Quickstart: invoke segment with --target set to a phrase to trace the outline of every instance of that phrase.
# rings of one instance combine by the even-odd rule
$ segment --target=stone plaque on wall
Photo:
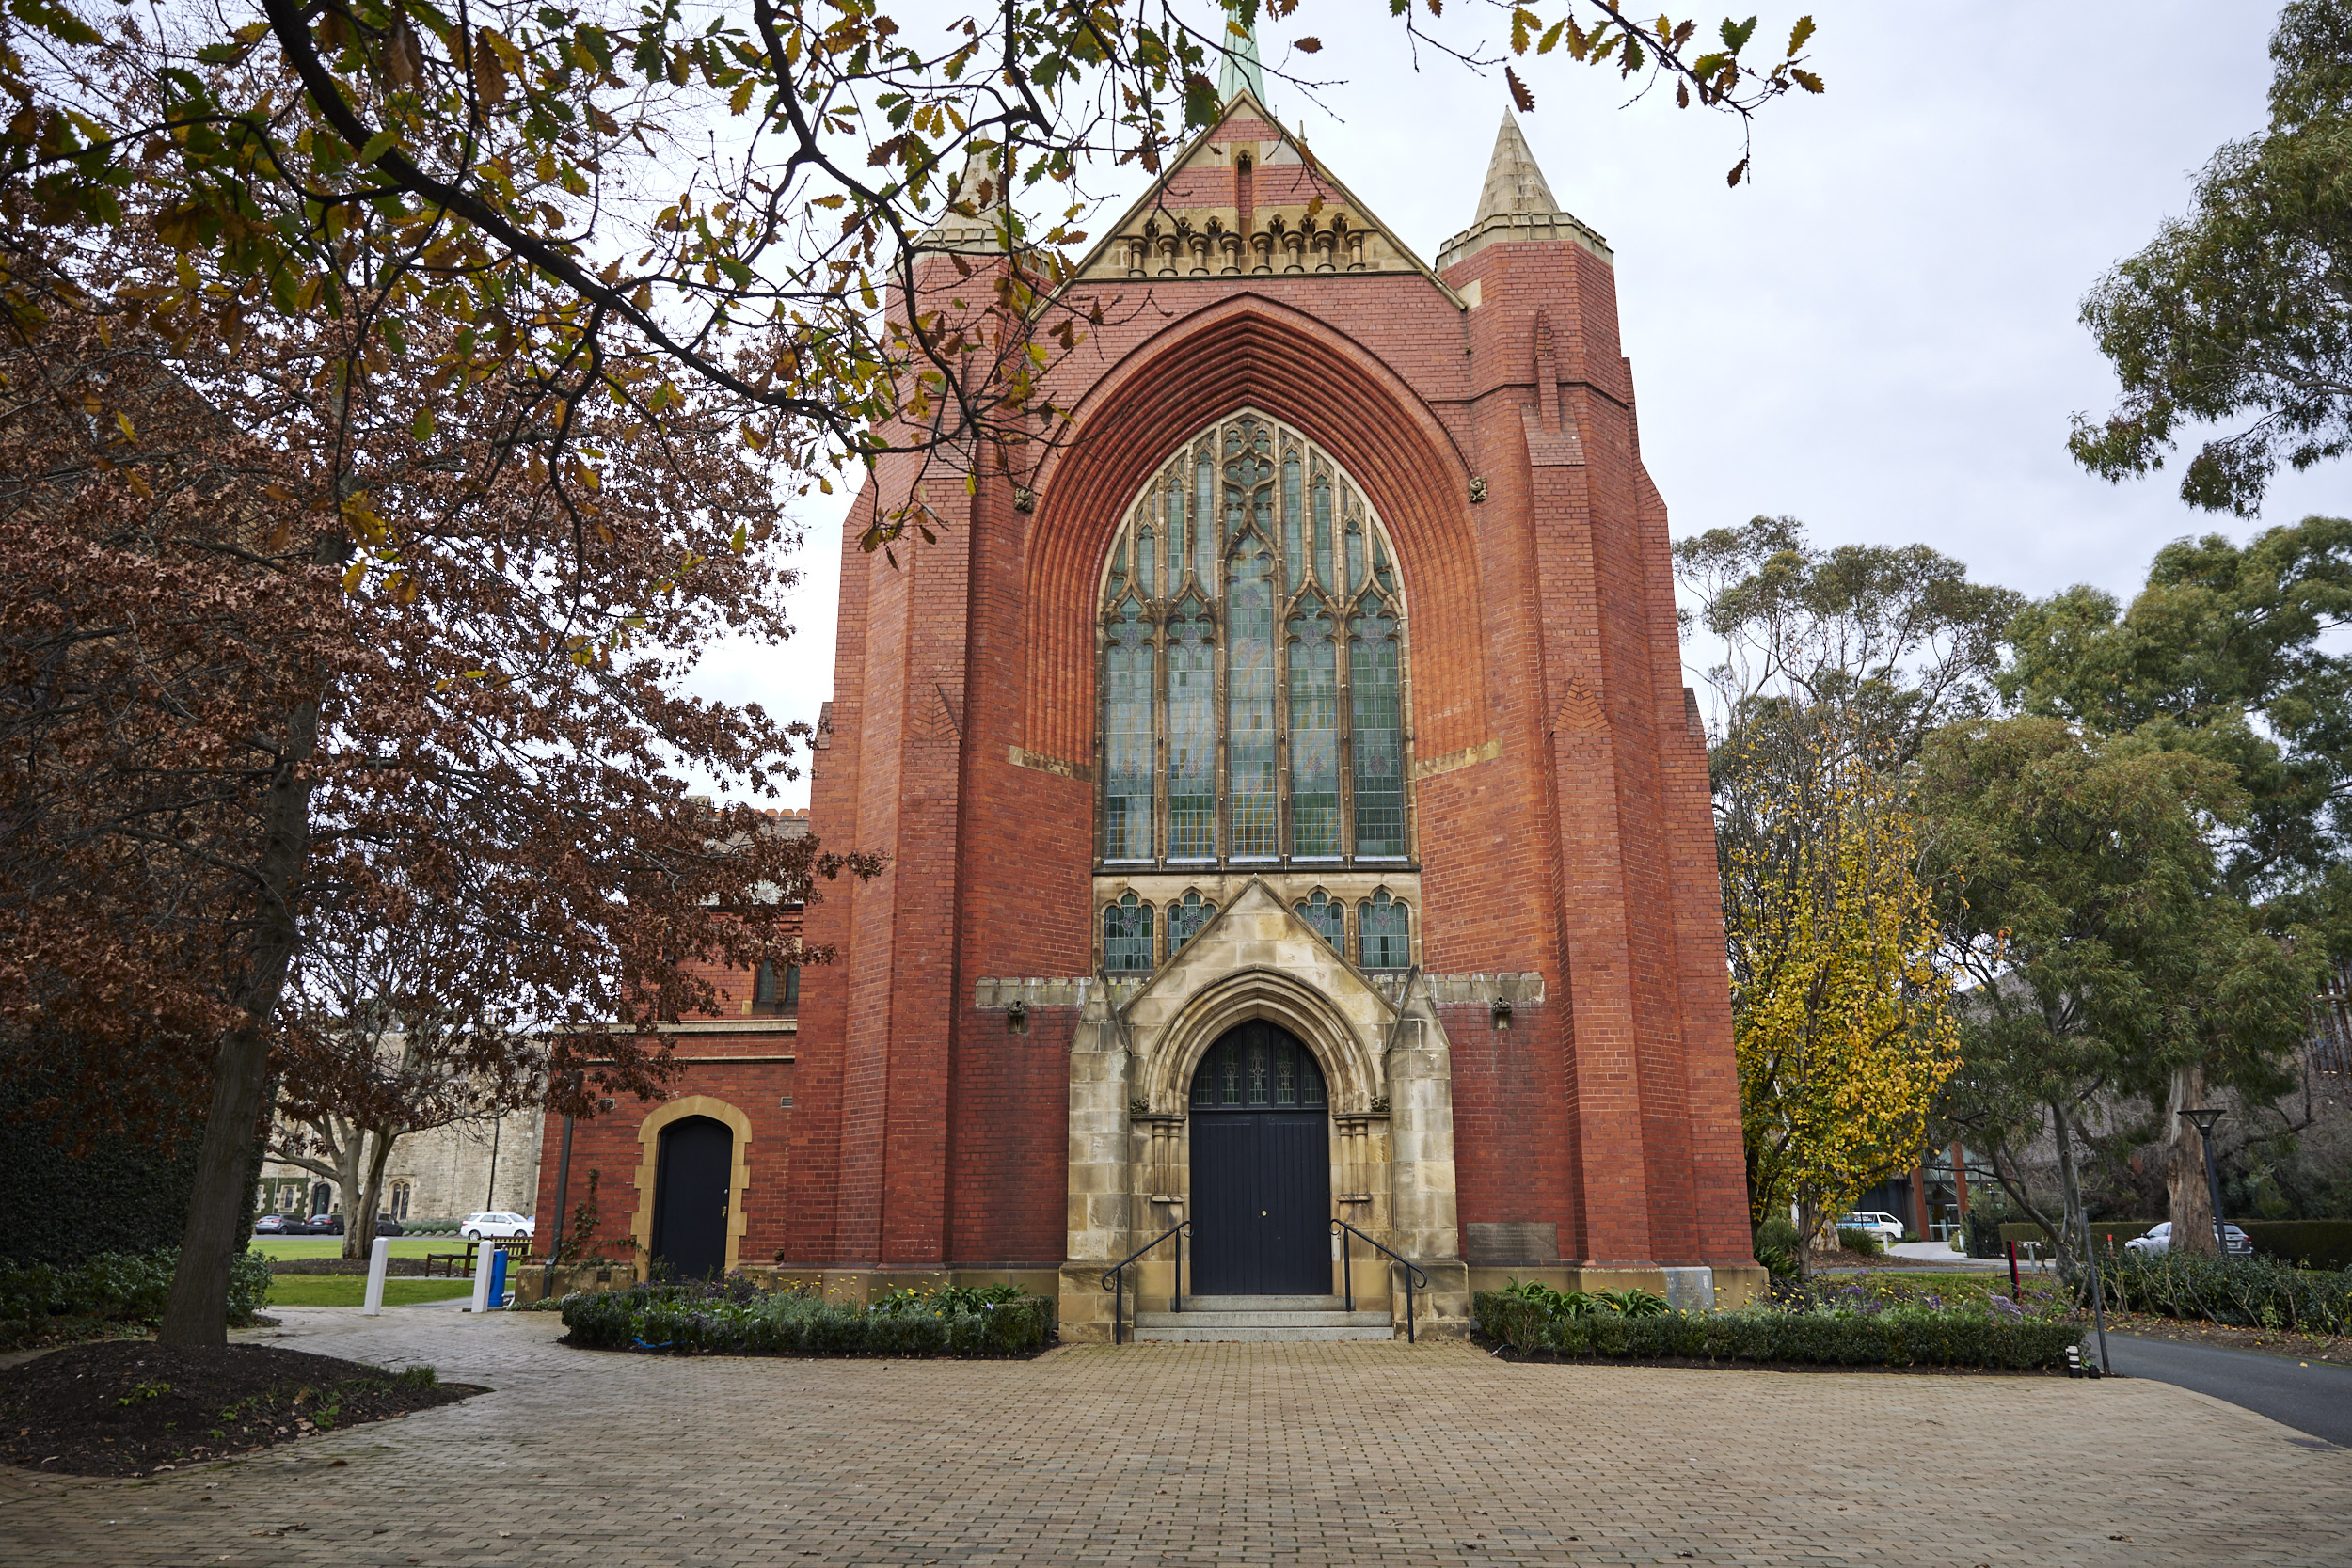
[[[1550,1264],[1558,1260],[1556,1224],[1548,1222],[1510,1221],[1506,1222],[1473,1222],[1464,1227],[1468,1262],[1472,1265]]]

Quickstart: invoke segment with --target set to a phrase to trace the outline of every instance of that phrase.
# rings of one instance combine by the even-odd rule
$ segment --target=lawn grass
[[[365,1275],[277,1275],[272,1278],[267,1304],[287,1307],[358,1307],[364,1304],[366,1282]],[[469,1279],[387,1278],[383,1302],[389,1307],[444,1300],[471,1294],[472,1285]]]
[[[294,1237],[277,1238],[257,1235],[251,1242],[252,1251],[272,1259],[311,1259],[342,1257],[344,1236]],[[431,1253],[462,1252],[466,1243],[457,1236],[389,1237],[390,1256],[421,1258]]]

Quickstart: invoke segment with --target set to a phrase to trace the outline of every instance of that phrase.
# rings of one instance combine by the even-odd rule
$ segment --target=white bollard
[[[389,1238],[379,1235],[373,1238],[362,1315],[380,1315],[388,1269]]]
[[[476,1313],[485,1313],[491,1305],[488,1298],[492,1262],[497,1251],[496,1243],[486,1238],[476,1246],[472,1301],[467,1310]]]

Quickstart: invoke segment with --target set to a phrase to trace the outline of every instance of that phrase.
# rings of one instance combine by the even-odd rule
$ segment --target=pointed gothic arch
[[[1333,1116],[1362,1115],[1389,1093],[1385,1054],[1397,1006],[1262,881],[1253,879],[1241,895],[1207,922],[1120,1010],[1134,1053],[1133,1091],[1156,1115],[1182,1116],[1199,1060],[1230,1030],[1257,1019],[1279,1025],[1312,1052],[1323,1070]]]
[[[1457,441],[1391,366],[1342,331],[1279,301],[1247,293],[1204,307],[1134,346],[1086,393],[1075,413],[1082,438],[1050,453],[1034,481],[1038,507],[1025,533],[1025,746],[1048,756],[1087,758],[1098,721],[1100,663],[1086,657],[1100,600],[1094,593],[1112,535],[1126,524],[1130,502],[1168,455],[1170,441],[1238,408],[1252,408],[1313,436],[1376,504],[1421,622],[1414,656],[1422,676],[1413,703],[1416,748],[1423,755],[1441,755],[1487,739],[1482,618],[1476,597],[1477,538],[1471,513],[1470,467]]]
[[[1097,859],[1104,867],[1401,863],[1410,860],[1408,618],[1393,545],[1375,507],[1346,469],[1310,434],[1245,405],[1180,441],[1138,489],[1105,549],[1098,581],[1101,716],[1095,749],[1102,759]]]

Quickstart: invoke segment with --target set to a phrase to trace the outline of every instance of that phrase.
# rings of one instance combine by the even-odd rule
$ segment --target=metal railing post
[[[1110,1286],[1115,1291],[1114,1310],[1114,1344],[1123,1344],[1124,1314],[1124,1270],[1171,1236],[1177,1240],[1177,1276],[1173,1297],[1175,1310],[1182,1310],[1182,1257],[1183,1232],[1190,1221],[1180,1221],[1100,1275],[1100,1283]]]
[[[1408,1344],[1416,1343],[1415,1301],[1412,1267],[1408,1263],[1406,1268],[1406,1290],[1407,1297],[1407,1316]]]
[[[1343,1275],[1345,1293],[1345,1309],[1352,1314],[1355,1309],[1352,1278],[1352,1242],[1350,1233],[1343,1226],[1341,1232],[1343,1241]]]

